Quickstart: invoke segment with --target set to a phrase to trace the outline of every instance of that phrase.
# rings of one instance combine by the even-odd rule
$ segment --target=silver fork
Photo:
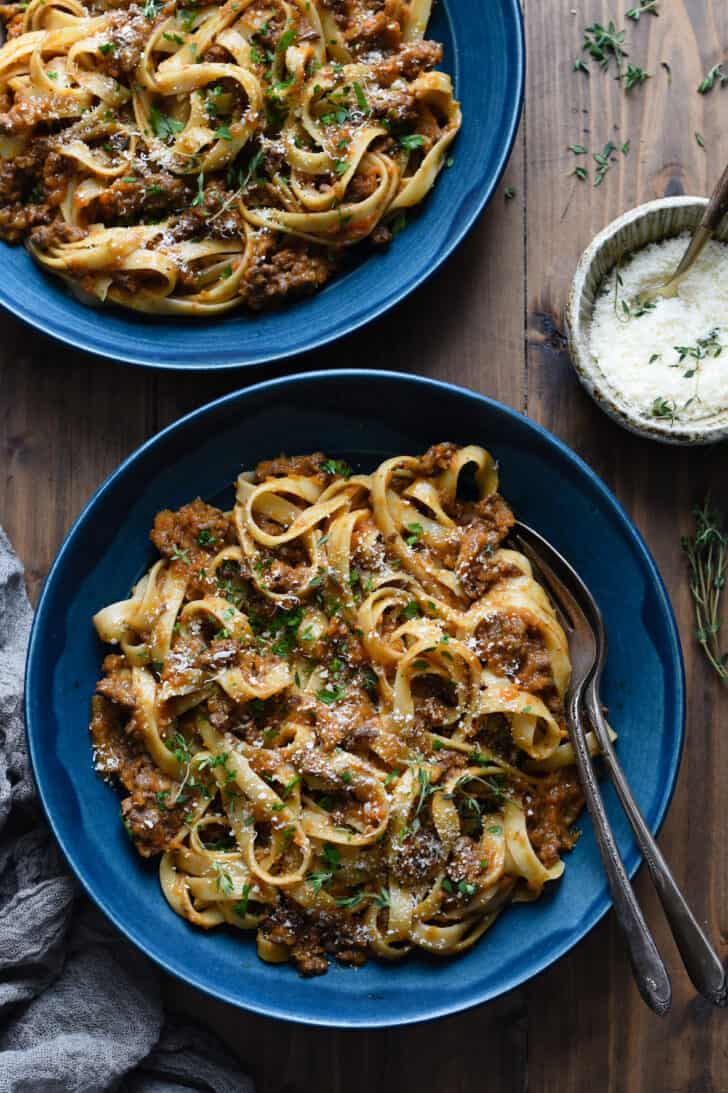
[[[570,647],[575,653],[583,641],[588,652],[577,657],[584,662],[593,659],[590,671],[580,684],[578,698],[570,697],[567,714],[577,756],[584,758],[589,772],[584,785],[588,803],[587,780],[599,793],[579,714],[579,702],[583,700],[602,752],[606,769],[613,782],[648,868],[687,971],[697,991],[713,1003],[722,1006],[728,1004],[728,990],[725,971],[719,958],[690,909],[638,808],[610,740],[599,697],[599,686],[607,652],[606,632],[599,607],[581,578],[561,554],[533,529],[519,523],[516,527],[516,535],[522,548],[539,570],[547,587],[570,627]],[[655,954],[659,963],[646,971],[651,980],[655,971],[661,970],[666,983],[657,989],[661,1006],[656,1012],[666,1013],[670,1003],[670,986],[667,974],[640,912],[634,925],[638,930],[643,927],[649,941],[645,955]],[[644,997],[653,1008],[654,991],[647,995],[637,979]],[[634,901],[634,895],[622,867],[621,873]],[[602,808],[601,815],[608,829],[608,822]],[[604,851],[597,831],[598,842],[604,859]],[[664,1002],[664,985],[667,989],[667,1003]],[[577,763],[583,779],[582,762]],[[598,822],[592,813],[596,831]]]

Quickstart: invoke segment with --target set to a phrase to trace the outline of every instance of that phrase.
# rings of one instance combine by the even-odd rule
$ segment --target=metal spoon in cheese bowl
[[[726,199],[690,196],[656,199],[631,210],[607,226],[585,250],[577,265],[564,317],[571,360],[580,382],[603,410],[622,426],[644,437],[670,444],[690,445],[714,443],[728,438],[728,218],[719,219]],[[667,295],[663,288],[653,300],[647,295],[656,283],[663,285],[673,282]],[[721,181],[724,195],[728,186],[728,171]],[[674,281],[677,266],[681,275]]]
[[[653,301],[659,296],[671,298],[676,295],[681,281],[692,267],[713,235],[718,229],[728,210],[728,166],[726,166],[713,192],[700,222],[695,230],[682,258],[672,275],[665,281],[658,281],[640,293],[639,299],[642,306]]]

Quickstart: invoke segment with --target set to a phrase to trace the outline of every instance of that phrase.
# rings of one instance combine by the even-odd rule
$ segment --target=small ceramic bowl
[[[618,423],[634,433],[665,443],[680,445],[703,445],[728,439],[728,412],[712,413],[685,423],[665,421],[649,417],[628,401],[603,373],[589,346],[590,329],[596,296],[604,280],[623,257],[645,246],[696,229],[707,203],[705,198],[686,196],[654,200],[633,209],[614,221],[596,236],[579,260],[566,307],[565,322],[571,360],[580,381],[601,408]],[[728,217],[714,237],[728,243]]]

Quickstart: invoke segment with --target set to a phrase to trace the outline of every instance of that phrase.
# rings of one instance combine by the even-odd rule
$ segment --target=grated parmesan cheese
[[[606,279],[595,302],[590,335],[590,351],[595,362],[617,396],[645,418],[684,423],[708,418],[728,409],[728,245],[711,240],[672,298],[658,297],[644,308],[639,305],[639,295],[671,275],[689,243],[688,233],[640,249]]]

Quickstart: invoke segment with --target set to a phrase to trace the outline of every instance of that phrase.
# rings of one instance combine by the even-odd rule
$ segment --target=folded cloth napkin
[[[0,527],[0,1093],[93,1093],[110,1089],[131,1093],[179,1093],[192,1089],[228,1093],[253,1093],[253,1084],[210,1032],[163,1013],[158,970],[143,955],[128,944],[82,896],[46,826],[36,795],[26,748],[22,702],[24,663],[32,612],[25,590],[22,567]]]

